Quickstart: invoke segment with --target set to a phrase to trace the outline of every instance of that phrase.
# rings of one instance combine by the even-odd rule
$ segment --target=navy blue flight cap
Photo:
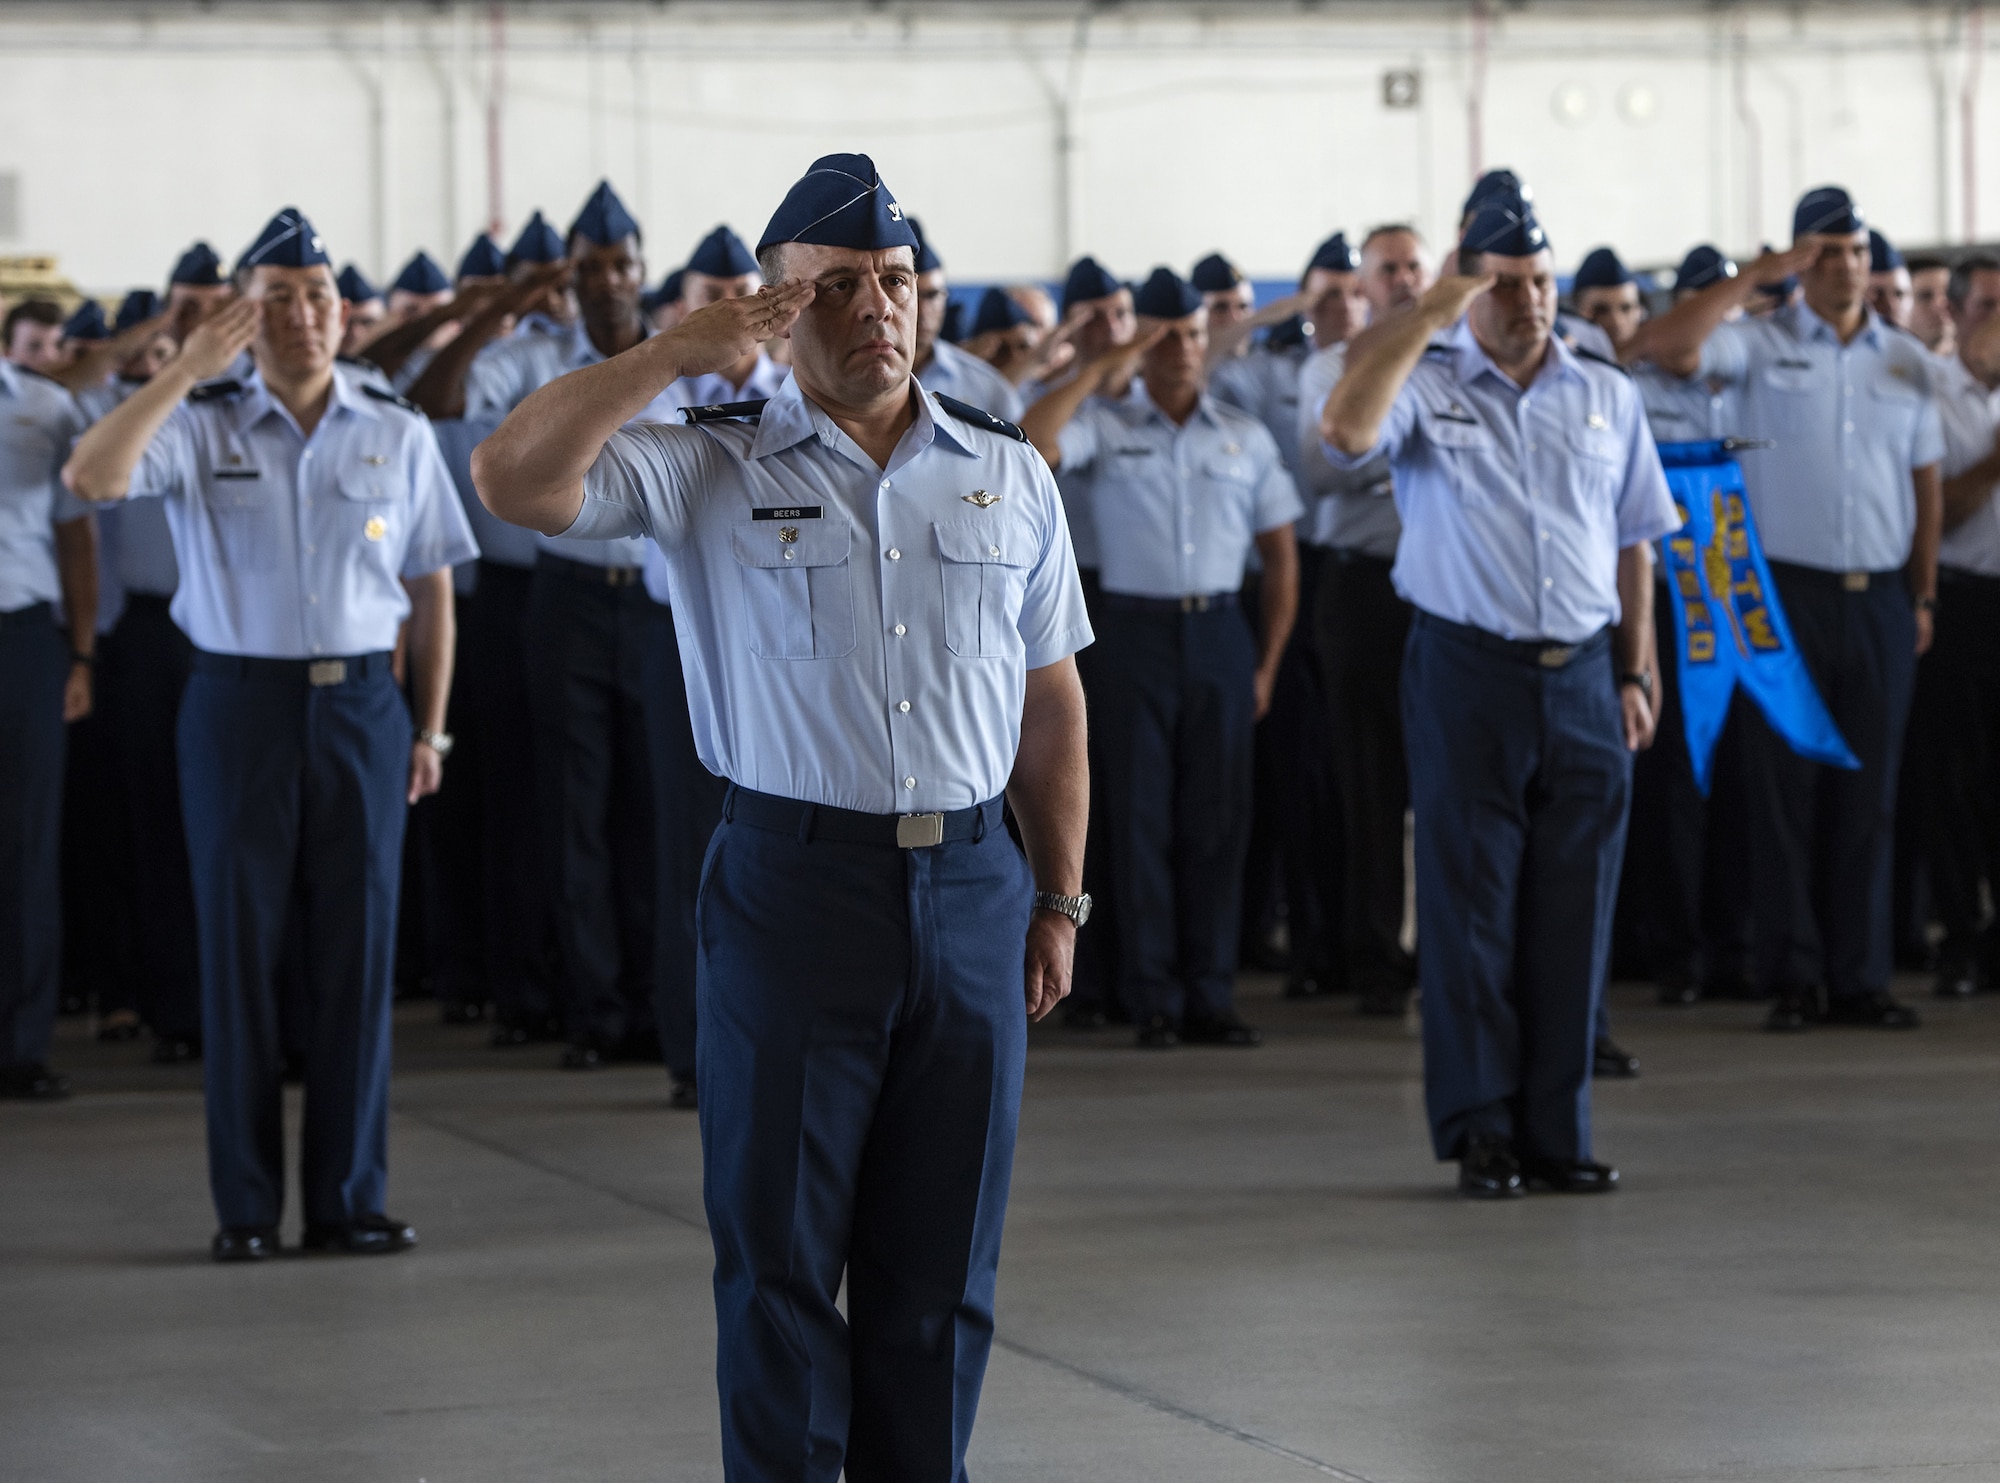
[[[238,261],[237,271],[263,266],[298,268],[331,264],[322,239],[311,223],[294,207],[287,206],[267,223],[258,237]]]
[[[1108,297],[1119,292],[1124,287],[1091,256],[1082,257],[1070,268],[1064,283],[1061,296],[1061,312],[1066,318],[1074,305]]]
[[[114,325],[114,333],[121,333],[160,314],[164,306],[160,296],[151,289],[140,288],[128,292],[117,310]]]
[[[1634,276],[1611,247],[1599,247],[1588,253],[1577,269],[1572,286],[1578,290],[1589,288],[1618,287],[1635,281]]]
[[[607,180],[601,180],[571,224],[567,236],[569,240],[580,236],[600,247],[614,246],[628,237],[642,240],[642,233],[639,225]]]
[[[914,256],[914,270],[920,274],[943,270],[944,265],[941,258],[929,244],[919,220],[911,216],[908,222],[919,240]]]
[[[546,220],[541,211],[536,209],[508,250],[507,257],[509,264],[520,263],[545,264],[562,260],[566,255],[564,241]]]
[[[1486,171],[1474,184],[1461,209],[1461,220],[1467,215],[1491,205],[1500,205],[1514,208],[1518,215],[1533,199],[1533,192],[1512,169],[1501,168]]]
[[[337,277],[337,285],[342,299],[351,303],[363,303],[382,298],[381,293],[355,264],[350,263],[342,268]]]
[[[507,270],[506,258],[497,244],[488,233],[481,232],[470,245],[458,264],[455,277],[460,280],[468,278],[490,278],[504,276]]]
[[[224,280],[219,257],[205,241],[197,241],[178,259],[169,276],[168,283],[201,287],[213,287],[222,285]]]
[[[1512,257],[1527,257],[1549,248],[1548,238],[1530,208],[1523,203],[1518,208],[1500,204],[1483,206],[1469,225],[1462,241],[1463,248],[1470,251]]]
[[[922,244],[870,158],[863,154],[833,154],[816,159],[806,174],[791,187],[767,225],[756,251],[789,242],[873,251],[903,246],[915,253]]]
[[[1033,322],[1032,316],[1009,294],[999,287],[989,287],[981,297],[969,333],[974,336],[996,331],[1002,331]]]
[[[1244,281],[1244,276],[1236,266],[1219,253],[1212,253],[1195,264],[1189,278],[1190,284],[1203,293],[1231,291]]]
[[[1846,235],[1863,230],[1867,224],[1847,191],[1839,186],[1823,186],[1807,192],[1799,201],[1795,209],[1793,224],[1794,239],[1820,233]]]
[[[662,304],[677,301],[682,297],[686,269],[676,269],[664,278],[656,295],[657,302]]]
[[[101,341],[111,337],[101,303],[94,299],[85,299],[62,325],[63,339],[81,341]]]
[[[391,285],[391,290],[424,295],[450,291],[451,283],[435,260],[425,251],[420,249],[401,270]]]
[[[1675,276],[1674,289],[1676,293],[1703,288],[1719,281],[1737,277],[1737,265],[1712,244],[1702,244],[1690,250],[1681,263]]]
[[[1317,247],[1307,266],[1307,273],[1316,269],[1337,272],[1351,272],[1358,271],[1360,264],[1359,254],[1348,242],[1343,232],[1336,232]]]
[[[1904,256],[1880,231],[1871,228],[1869,232],[1870,252],[1870,271],[1876,273],[1890,272],[1907,266]]]
[[[1204,301],[1201,292],[1166,266],[1155,268],[1134,295],[1134,306],[1137,314],[1156,319],[1179,319],[1202,309]]]
[[[725,225],[718,225],[695,248],[682,271],[690,271],[717,278],[734,278],[757,273],[759,269],[756,260],[740,237]],[[678,298],[678,284],[674,296]]]

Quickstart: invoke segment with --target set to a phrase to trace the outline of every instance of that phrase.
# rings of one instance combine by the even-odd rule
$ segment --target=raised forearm
[[[1389,411],[1433,335],[1454,321],[1420,309],[1393,317],[1349,344],[1343,375],[1329,395],[1321,413],[1322,440],[1349,455],[1359,455],[1375,445]]]
[[[1076,377],[1044,394],[1023,413],[1020,426],[1053,471],[1061,466],[1060,434],[1101,381],[1099,368],[1087,365]]]
[[[1699,370],[1702,346],[1733,310],[1746,303],[1756,285],[1746,276],[1721,280],[1693,294],[1663,314],[1644,323],[1620,359],[1627,362],[1647,361],[1672,375],[1686,378]]]
[[[1037,889],[1068,895],[1080,894],[1089,798],[1086,704],[1073,657],[1028,674],[1019,748],[1007,791]]]
[[[1642,542],[1620,550],[1617,565],[1617,586],[1622,614],[1613,635],[1616,667],[1620,673],[1650,673],[1654,662],[1652,550],[1649,543]]]
[[[498,336],[507,316],[506,305],[492,305],[470,320],[463,331],[440,351],[407,393],[409,400],[433,420],[461,419],[465,411],[465,379],[475,357]]]
[[[191,370],[175,360],[84,432],[61,471],[64,485],[80,498],[94,503],[118,500],[128,493],[131,475],[153,437],[198,379]]]
[[[404,581],[412,605],[406,633],[411,708],[417,728],[441,732],[445,727],[454,664],[455,621],[449,568]]]

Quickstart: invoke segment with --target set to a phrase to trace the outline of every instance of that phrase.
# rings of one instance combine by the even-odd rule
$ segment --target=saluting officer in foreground
[[[1437,1156],[1461,1161],[1460,1190],[1476,1198],[1519,1195],[1524,1179],[1566,1192],[1607,1192],[1618,1174],[1591,1157],[1590,1090],[1593,1020],[1604,982],[1630,786],[1631,754],[1651,742],[1651,552],[1647,543],[1679,524],[1637,394],[1625,374],[1553,339],[1557,293],[1548,242],[1531,213],[1497,205],[1478,212],[1461,242],[1459,270],[1356,347],[1321,416],[1328,457],[1338,466],[1388,456],[1403,530],[1393,575],[1397,591],[1417,608],[1404,662],[1402,696],[1414,818],[1427,1104]]]
[[[770,288],[697,311],[675,328],[527,398],[474,456],[481,497],[502,517],[592,539],[650,534],[667,553],[701,758],[733,784],[708,857],[699,906],[700,1114],[715,1272],[725,1473],[730,1480],[959,1479],[993,1331],[993,1289],[1019,1106],[1025,1030],[1068,991],[1087,800],[1082,696],[1070,656],[1091,639],[1059,499],[1049,471],[1012,425],[923,391],[910,374],[916,311],[915,236],[867,156],[821,158],[771,219],[757,254]],[[676,379],[733,363],[759,341],[789,331],[796,373],[758,415],[694,414],[694,426],[626,424]],[[1026,859],[1001,823],[1003,792],[1020,824]]]
[[[170,364],[83,435],[63,473],[72,491],[93,502],[146,494],[165,498],[180,578],[170,612],[197,648],[178,722],[178,752],[200,948],[210,1182],[221,1225],[212,1250],[218,1261],[261,1259],[276,1252],[283,1196],[282,1059],[274,982],[289,903],[301,900],[309,1009],[301,1170],[306,1249],[374,1254],[412,1246],[416,1233],[384,1213],[395,925],[406,805],[436,790],[450,738],[443,732],[453,653],[450,566],[478,554],[426,420],[403,401],[336,361],[345,311],[322,239],[294,208],[274,216],[236,269],[243,298],[199,324]],[[405,618],[417,728],[390,672],[390,653]],[[248,347],[255,363],[246,380],[212,381]]]

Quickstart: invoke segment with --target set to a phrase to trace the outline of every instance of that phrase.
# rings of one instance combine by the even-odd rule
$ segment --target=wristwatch
[[[430,746],[442,760],[449,756],[455,744],[455,738],[447,732],[419,729],[414,739]]]
[[[1034,903],[1036,908],[1049,910],[1068,917],[1078,929],[1088,921],[1092,907],[1092,898],[1087,894],[1070,896],[1052,892],[1037,892]]]
[[[1653,698],[1654,688],[1653,674],[1649,671],[1629,671],[1620,673],[1617,677],[1617,683],[1621,688],[1627,685],[1636,686],[1649,701]]]

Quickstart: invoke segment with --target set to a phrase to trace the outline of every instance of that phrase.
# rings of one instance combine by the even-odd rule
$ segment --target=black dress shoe
[[[1593,1048],[1593,1075],[1597,1077],[1623,1079],[1636,1078],[1640,1073],[1640,1061],[1607,1037],[1596,1039]]]
[[[698,1111],[698,1093],[696,1079],[692,1076],[673,1078],[669,1098],[669,1106],[678,1110]]]
[[[1181,1039],[1177,1025],[1165,1015],[1155,1014],[1146,1017],[1137,1030],[1135,1042],[1138,1047],[1144,1049],[1170,1049],[1179,1046]]]
[[[202,1059],[202,1045],[199,1035],[163,1035],[156,1039],[150,1055],[152,1063],[163,1065],[172,1065],[198,1061]]]
[[[1109,1022],[1107,1011],[1101,1004],[1090,1001],[1072,1001],[1064,1006],[1062,1021],[1065,1028],[1079,1030],[1095,1030],[1104,1028]]]
[[[241,1227],[220,1229],[211,1242],[211,1255],[215,1261],[225,1263],[259,1261],[276,1256],[280,1249],[279,1231],[274,1227]]]
[[[345,1224],[316,1224],[306,1226],[300,1242],[302,1250],[317,1253],[367,1255],[387,1254],[408,1249],[417,1245],[417,1233],[409,1225],[382,1214],[365,1215]]]
[[[1942,959],[1934,985],[1934,996],[1943,999],[1962,999],[1972,997],[1978,993],[1981,986],[1981,976],[1977,964],[1969,958],[1954,955]]]
[[[1685,970],[1670,970],[1656,977],[1656,990],[1658,1002],[1664,1005],[1678,1007],[1691,1006],[1701,1001],[1702,989],[1699,977]]]
[[[1245,1023],[1234,1010],[1226,1010],[1212,1017],[1186,1016],[1179,1031],[1181,1042],[1192,1045],[1252,1048],[1262,1044],[1261,1032]]]
[[[1824,1023],[1842,1026],[1902,1030],[1919,1028],[1921,1021],[1916,1011],[1897,1002],[1887,992],[1829,1000]]]
[[[1619,1181],[1618,1171],[1612,1166],[1588,1160],[1546,1159],[1528,1157],[1521,1159],[1521,1171],[1527,1184],[1534,1187],[1544,1187],[1559,1193],[1582,1194],[1600,1194],[1615,1191]]]
[[[1809,1029],[1820,1021],[1817,992],[1810,988],[1786,987],[1778,989],[1763,1028],[1770,1033],[1798,1033]]]
[[[70,1093],[70,1078],[39,1063],[0,1067],[0,1099],[36,1101],[55,1101],[65,1099]]]
[[[1512,1199],[1524,1194],[1520,1164],[1508,1144],[1496,1138],[1478,1137],[1468,1139],[1461,1154],[1458,1188],[1462,1195],[1475,1199]]]

